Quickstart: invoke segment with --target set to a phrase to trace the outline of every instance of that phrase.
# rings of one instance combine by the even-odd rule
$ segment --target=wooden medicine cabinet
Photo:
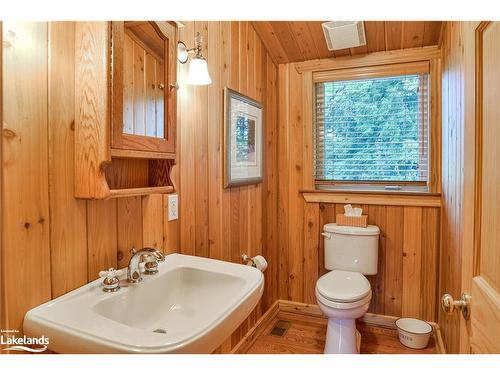
[[[173,192],[174,188],[170,176],[171,169],[175,162],[176,132],[176,56],[177,28],[175,23],[164,21],[115,21],[111,22],[77,22],[75,30],[76,51],[75,58],[75,197],[87,199],[100,199]]]

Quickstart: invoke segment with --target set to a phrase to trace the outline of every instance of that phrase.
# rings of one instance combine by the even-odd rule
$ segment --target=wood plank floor
[[[281,311],[269,322],[262,333],[252,344],[246,352],[249,354],[319,354],[323,353],[326,332],[327,320],[323,318]],[[433,337],[431,337],[428,348],[421,350],[416,350],[405,347],[398,341],[396,329],[392,329],[373,326],[358,322],[357,327],[362,336],[361,343],[361,354],[432,354],[436,353],[436,345]],[[282,337],[271,334],[273,328],[279,320],[291,322]]]

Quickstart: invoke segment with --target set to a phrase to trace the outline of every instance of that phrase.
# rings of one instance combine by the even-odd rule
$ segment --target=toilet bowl
[[[359,353],[359,349],[357,345],[356,328],[355,320],[365,314],[369,307],[372,294],[370,285],[367,279],[361,273],[338,270],[334,270],[322,276],[318,281],[316,287],[316,295],[318,304],[321,311],[328,319],[327,331],[324,354],[352,354]]]
[[[356,330],[356,319],[364,315],[368,310],[372,295],[371,286],[365,275],[373,275],[377,274],[378,256],[378,237],[380,232],[378,227],[371,225],[365,228],[359,228],[339,226],[334,223],[324,225],[323,229],[325,256],[325,268],[331,271],[318,279],[315,293],[320,310],[328,319],[328,323],[324,354],[352,354],[359,353],[360,334]]]

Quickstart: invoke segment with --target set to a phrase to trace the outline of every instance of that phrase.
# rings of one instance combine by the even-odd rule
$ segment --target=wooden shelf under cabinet
[[[158,187],[132,188],[126,189],[111,189],[108,199],[115,198],[119,198],[137,196],[141,195],[158,194],[166,194],[174,192],[173,186],[160,186]]]
[[[93,186],[93,189],[81,190],[76,190],[76,198],[91,199],[107,199],[155,194],[167,194],[175,191],[174,185],[170,178],[170,171],[174,163],[174,159],[160,159],[116,158],[111,157],[111,162],[103,163],[98,174],[94,185],[88,184],[88,186]],[[93,174],[87,174],[87,178],[93,177]],[[77,167],[77,174],[79,170]]]
[[[141,159],[119,158],[112,158],[111,163],[106,167],[105,174],[106,182],[109,187],[109,194],[105,199],[120,197],[125,197],[163,193],[172,193],[174,190],[173,184],[170,179],[170,170],[174,163],[174,160],[168,159]]]

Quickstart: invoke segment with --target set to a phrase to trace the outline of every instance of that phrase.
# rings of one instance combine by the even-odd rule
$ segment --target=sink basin
[[[24,318],[24,332],[27,336],[36,337],[44,335],[50,339],[49,349],[58,353],[210,353],[220,345],[246,318],[262,296],[264,282],[263,273],[252,267],[205,258],[176,254],[170,254],[159,266],[159,272],[155,275],[143,275],[142,283],[130,284],[121,279],[121,289],[113,293],[103,293],[100,278],[69,293],[30,310]]]

